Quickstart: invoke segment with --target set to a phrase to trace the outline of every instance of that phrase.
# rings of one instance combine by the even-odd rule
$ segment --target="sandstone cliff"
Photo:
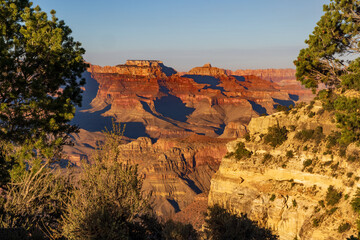
[[[353,211],[350,204],[360,184],[360,172],[357,161],[350,160],[352,155],[356,160],[360,152],[358,147],[350,145],[344,150],[335,145],[331,145],[330,137],[337,129],[330,113],[322,109],[321,104],[317,102],[312,106],[295,109],[288,114],[281,112],[270,116],[255,118],[250,121],[248,128],[250,135],[247,140],[241,139],[231,142],[227,145],[229,152],[234,152],[239,142],[243,142],[247,150],[252,152],[251,157],[238,160],[233,157],[223,159],[219,169],[212,179],[208,205],[219,204],[238,213],[247,213],[250,218],[258,221],[261,225],[269,227],[277,233],[282,240],[305,239],[345,239],[351,235],[356,235],[356,215]],[[275,148],[263,142],[270,126],[286,127],[288,129],[287,140]],[[335,196],[341,197],[337,201],[333,202],[328,201]],[[309,133],[317,133],[315,138]],[[329,191],[332,185],[335,191]],[[305,134],[302,138],[300,132]]]
[[[286,105],[294,104],[294,101],[301,100],[301,96],[293,95],[293,90],[284,90],[282,86],[253,75],[239,76],[228,75],[228,71],[214,67],[209,64],[193,69],[184,75],[175,74],[175,70],[167,67],[160,61],[149,61],[129,60],[125,64],[112,67],[103,67],[91,65],[88,70],[91,74],[93,80],[99,84],[96,96],[91,102],[91,107],[82,111],[89,113],[100,113],[104,117],[113,117],[119,122],[127,123],[128,132],[137,132],[130,137],[148,136],[152,138],[171,137],[185,137],[195,133],[215,137],[222,135],[222,137],[238,137],[245,133],[244,129],[251,118],[264,114],[270,114],[274,112],[274,107],[278,104]]]

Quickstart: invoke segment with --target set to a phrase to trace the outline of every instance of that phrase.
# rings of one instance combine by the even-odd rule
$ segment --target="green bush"
[[[339,225],[338,230],[339,233],[343,233],[349,230],[350,230],[351,226],[349,223],[343,223]]]
[[[326,198],[325,198],[327,205],[333,206],[333,205],[337,204],[340,200],[342,196],[342,193],[337,191],[332,185],[330,185],[327,191]]]
[[[323,108],[319,109],[317,113],[318,115],[322,115],[325,111],[325,110],[326,109]]]
[[[305,168],[311,165],[312,164],[312,160],[311,159],[307,159],[307,160],[303,162],[303,167]]]
[[[272,201],[274,201],[276,197],[276,195],[274,194],[272,194],[269,200]]]
[[[286,153],[286,157],[289,159],[293,158],[294,156],[294,154],[292,150],[288,150]]]
[[[330,215],[331,215],[339,208],[336,207],[334,207],[332,208],[326,212]]]
[[[248,133],[246,133],[244,137],[246,141],[250,142],[249,141],[251,140],[250,134]]]
[[[336,131],[337,132],[333,132],[329,135],[328,135],[326,139],[327,141],[326,147],[329,148],[329,149],[334,147],[338,145],[338,142],[341,136],[341,133]]]
[[[355,196],[351,202],[351,205],[353,209],[356,213],[360,213],[360,189],[358,188]]]
[[[236,146],[235,152],[233,152],[227,153],[225,157],[228,158],[233,157],[238,160],[241,160],[243,158],[247,158],[251,157],[252,153],[245,148],[245,144],[242,142],[238,142]]]
[[[285,126],[281,127],[278,124],[272,127],[269,127],[268,132],[269,133],[265,135],[264,142],[275,148],[275,147],[281,145],[285,140],[286,142],[287,138],[288,131]]]
[[[92,157],[92,164],[82,162],[82,168],[66,209],[66,213],[63,219],[63,237],[70,239],[144,239],[161,232],[161,227],[157,222],[151,211],[148,198],[144,196],[141,190],[142,186],[142,180],[138,175],[137,167],[119,163],[119,149],[118,147],[121,142],[121,131],[115,130],[112,132],[107,132],[105,141],[95,153]]]
[[[320,218],[316,218],[314,219],[313,220],[313,225],[314,227],[318,227],[320,225],[321,221],[321,219]]]
[[[281,105],[276,105],[275,109],[276,109],[277,112],[282,112],[282,111],[286,113],[288,113],[290,109],[289,107]]]
[[[299,131],[295,134],[295,138],[304,142],[311,140],[321,141],[324,137],[323,130],[321,126],[318,126],[315,130],[311,129],[304,129],[300,131]]]
[[[294,198],[292,202],[293,206],[293,207],[297,207],[297,202]]]

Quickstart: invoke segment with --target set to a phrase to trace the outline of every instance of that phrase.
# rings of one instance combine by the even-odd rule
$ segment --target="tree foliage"
[[[297,78],[307,87],[316,89],[319,83],[323,83],[330,87],[342,87],[354,89],[358,88],[359,84],[359,76],[360,58],[356,58],[352,60],[349,57],[358,55],[360,48],[359,42],[360,20],[360,1],[356,0],[331,0],[330,5],[324,5],[324,13],[313,32],[305,42],[309,46],[301,50],[297,60],[294,62],[297,68]]]
[[[281,127],[278,124],[268,128],[268,133],[265,135],[264,142],[270,145],[275,148],[276,147],[280,145],[285,141],[287,140],[287,137],[288,131],[285,126]]]
[[[86,68],[83,58],[84,50],[79,42],[75,41],[71,35],[71,29],[55,16],[55,10],[51,11],[51,18],[37,6],[33,8],[30,0],[0,0],[0,138],[16,142],[22,142],[26,139],[33,138],[46,138],[50,136],[54,139],[64,138],[69,133],[77,129],[67,123],[73,118],[75,111],[74,107],[81,104],[81,87],[85,80],[78,80]]]
[[[320,91],[318,95],[323,102],[325,110],[335,110],[336,114],[336,120],[341,131],[340,143],[344,144],[348,144],[355,141],[360,141],[360,109],[359,105],[360,77],[360,4],[360,0],[331,0],[330,4],[324,6],[324,13],[313,32],[305,42],[309,46],[301,50],[298,57],[294,62],[297,70],[296,75],[298,80],[302,82],[306,87],[311,88],[315,91],[320,84],[325,84],[327,89]]]
[[[242,142],[238,142],[235,148],[235,150],[236,151],[227,153],[225,157],[228,158],[233,157],[237,160],[241,160],[243,158],[249,158],[252,154],[253,153],[249,151],[245,148],[245,144]]]

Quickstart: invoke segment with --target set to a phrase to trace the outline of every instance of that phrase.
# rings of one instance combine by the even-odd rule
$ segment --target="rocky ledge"
[[[297,108],[287,113],[279,113],[269,116],[252,119],[248,128],[250,135],[245,139],[241,138],[228,144],[228,152],[251,153],[250,157],[236,158],[229,155],[223,159],[219,169],[211,180],[211,187],[209,195],[209,205],[218,204],[239,213],[247,213],[249,218],[257,221],[262,225],[270,228],[279,235],[281,240],[306,239],[323,239],[332,240],[345,239],[352,235],[356,235],[357,217],[351,206],[351,201],[354,197],[360,184],[360,171],[358,165],[360,149],[352,143],[346,149],[342,149],[333,141],[336,129],[332,114],[323,110],[320,103],[315,102],[315,104],[301,108]],[[269,127],[280,129],[287,128],[287,139],[275,148],[264,142],[269,141],[268,134],[273,134]]]

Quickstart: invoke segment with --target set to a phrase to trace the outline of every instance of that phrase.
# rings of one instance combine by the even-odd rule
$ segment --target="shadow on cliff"
[[[245,77],[244,76],[230,75],[233,77],[238,81],[243,82],[245,81]]]
[[[266,108],[265,108],[261,105],[256,103],[256,102],[249,100],[248,101],[251,105],[253,110],[256,112],[260,115],[268,115]]]
[[[161,69],[165,74],[166,76],[170,76],[177,73],[173,68],[165,66],[163,63],[158,64],[160,65]]]
[[[206,86],[202,89],[212,89],[219,90],[223,92],[226,90],[223,87],[217,86],[221,83],[219,79],[216,78],[211,76],[195,75],[184,75],[183,77],[189,78],[193,79],[196,83],[201,84],[206,84],[209,86]]]
[[[88,131],[94,132],[95,131],[101,131],[107,129],[112,131],[112,117],[105,117],[101,115],[109,110],[112,106],[110,105],[100,111],[92,112],[83,112],[83,110],[87,110],[92,108],[90,104],[92,100],[96,97],[97,92],[99,88],[99,84],[96,80],[92,78],[90,72],[86,72],[82,75],[86,80],[85,89],[82,95],[83,98],[81,107],[77,107],[76,110],[75,116],[70,123]]]
[[[294,101],[298,101],[299,99],[299,95],[291,94],[289,94],[289,98]]]
[[[168,95],[154,101],[155,110],[159,113],[166,117],[170,118],[177,121],[186,122],[187,118],[187,116],[191,114],[196,109],[192,108],[186,107],[185,103],[183,103],[181,99],[177,97],[172,95]]]
[[[90,104],[92,100],[96,97],[99,87],[99,83],[94,79],[92,78],[90,73],[89,72],[85,72],[82,76],[83,77],[86,79],[86,83],[84,86],[85,89],[82,95],[82,106],[76,110],[85,110],[90,109],[92,108]]]
[[[139,122],[127,122],[120,125],[123,127],[125,127],[124,134],[124,136],[134,139],[136,139],[139,137],[151,137],[146,133],[146,129],[143,123]]]
[[[290,105],[295,106],[295,105],[294,101],[290,100],[284,100],[273,98],[273,101],[278,104],[273,105],[275,106],[274,107],[275,109],[277,105],[281,105],[284,106],[289,107]]]

